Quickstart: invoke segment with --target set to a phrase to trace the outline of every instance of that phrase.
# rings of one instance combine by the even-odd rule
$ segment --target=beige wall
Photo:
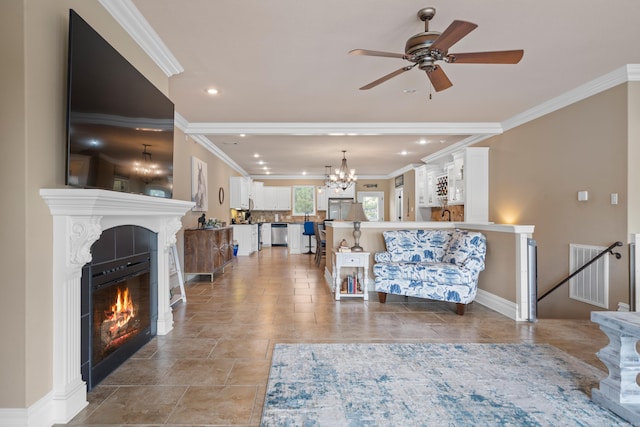
[[[1,3],[3,73],[2,86],[2,159],[3,220],[0,226],[3,242],[8,242],[1,261],[4,273],[3,292],[8,302],[3,309],[2,318],[9,327],[2,328],[0,339],[5,343],[0,362],[0,407],[7,408],[29,407],[52,389],[52,218],[46,205],[39,195],[39,189],[64,186],[66,76],[67,40],[69,8],[73,8],[132,63],[164,92],[168,91],[168,79],[129,37],[96,0],[6,0]]]
[[[628,231],[631,233],[640,233],[640,166],[640,131],[640,82],[628,83],[629,90],[628,91],[628,154],[627,165],[628,177],[627,175],[628,189],[627,193],[628,201],[627,215],[628,225]]]
[[[0,207],[0,239],[3,243],[4,249],[0,258],[0,267],[3,272],[2,289],[3,307],[0,311],[0,321],[3,326],[0,339],[4,344],[0,352],[0,407],[24,407],[26,388],[26,307],[24,303],[27,292],[25,284],[26,259],[27,255],[25,239],[26,227],[26,195],[24,182],[26,177],[25,165],[27,152],[24,142],[26,137],[25,60],[23,47],[25,40],[23,23],[24,13],[21,1],[5,1],[0,10],[0,49],[2,53],[3,69],[0,81],[0,133],[1,137],[0,146],[0,190],[4,200]]]
[[[618,240],[627,243],[626,231],[628,202],[627,177],[627,85],[621,85],[518,127],[488,141],[486,145],[490,146],[490,222],[535,225],[534,237],[538,245],[538,263],[539,293],[549,289],[569,274],[568,245],[572,243],[606,246]],[[599,308],[568,299],[568,285],[541,301],[538,309],[540,317],[567,317],[588,318],[590,312]],[[628,302],[628,255],[626,250],[620,250],[623,256],[620,261],[610,256],[611,288],[609,309],[616,310],[618,301]],[[589,201],[577,202],[577,191],[589,191]],[[610,193],[618,192],[620,203],[616,206],[610,205]]]

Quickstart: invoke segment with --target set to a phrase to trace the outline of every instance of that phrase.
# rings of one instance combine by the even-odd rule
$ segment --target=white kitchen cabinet
[[[318,186],[316,189],[316,199],[317,197],[316,204],[317,208],[315,208],[319,211],[326,211],[327,209],[327,203],[328,199],[327,195],[329,191],[328,187],[322,186]]]
[[[478,223],[488,222],[489,174],[489,147],[474,147],[465,149],[464,166],[463,172],[464,182],[465,222]]]
[[[428,207],[428,199],[427,174],[426,165],[423,165],[415,169],[415,187],[416,195],[417,207]]]
[[[263,247],[266,247],[271,246],[271,223],[264,223],[262,224],[261,225],[261,232],[260,230],[261,239]]]
[[[288,241],[288,248],[290,254],[299,254],[303,252],[302,238],[303,234],[303,224],[292,223],[287,225]]]
[[[448,203],[452,205],[457,204],[465,204],[465,182],[464,175],[465,155],[466,151],[452,153],[453,161],[446,164],[445,168],[447,177],[447,183],[448,187],[447,196]]]
[[[241,210],[245,210],[249,209],[249,197],[250,191],[251,179],[247,177],[230,177],[230,196],[229,194],[230,208]]]
[[[291,210],[291,187],[287,186],[264,186],[264,210],[277,210],[284,211]]]
[[[418,207],[438,207],[443,206],[445,202],[450,205],[464,205],[464,221],[478,223],[488,222],[488,147],[468,147],[452,154],[450,160],[446,162],[427,164],[416,169],[416,197]],[[420,182],[424,174],[427,183],[424,189],[427,202],[423,205],[420,196],[422,189]],[[418,171],[421,167],[424,167],[424,171]]]
[[[253,210],[265,210],[264,205],[265,201],[264,194],[264,183],[260,181],[255,181],[252,183],[253,193],[251,197],[253,201]]]
[[[232,226],[233,230],[233,240],[238,241],[238,256],[246,256],[250,255],[258,250],[258,224],[237,224]]]

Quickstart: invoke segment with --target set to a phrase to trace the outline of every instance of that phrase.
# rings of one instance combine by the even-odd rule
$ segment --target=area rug
[[[514,344],[277,344],[274,349],[261,424],[267,426],[530,426],[627,426],[623,419],[591,402],[590,393],[607,374],[549,345]]]

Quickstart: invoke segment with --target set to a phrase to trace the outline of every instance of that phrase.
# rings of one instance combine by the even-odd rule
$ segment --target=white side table
[[[339,300],[343,297],[358,297],[363,298],[366,302],[368,299],[368,280],[369,262],[370,252],[339,252],[332,250],[333,264],[333,276],[335,299]],[[341,276],[340,271],[342,267],[356,267],[358,281],[361,282],[362,292],[350,293],[341,293]]]

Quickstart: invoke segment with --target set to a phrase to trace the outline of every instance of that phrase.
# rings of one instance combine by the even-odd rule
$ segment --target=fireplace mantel
[[[158,243],[158,312],[157,335],[166,335],[173,328],[173,319],[169,297],[169,250],[176,241],[176,233],[182,228],[181,217],[194,206],[193,202],[93,189],[66,189],[41,189],[40,194],[47,204],[53,217],[53,386],[49,404],[53,420],[59,423],[66,423],[86,405],[86,385],[81,376],[80,365],[80,317],[81,269],[91,258],[90,247],[100,236],[103,230],[122,225],[138,225],[157,233]]]

